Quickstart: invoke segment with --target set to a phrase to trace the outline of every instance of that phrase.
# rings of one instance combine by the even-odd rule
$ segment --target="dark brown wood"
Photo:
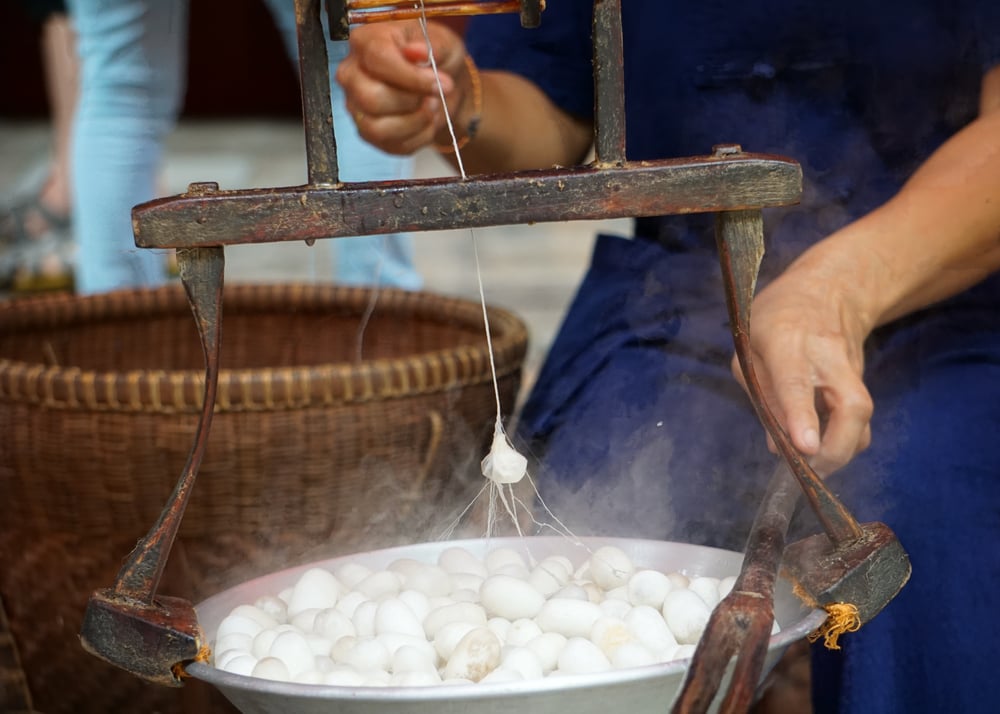
[[[92,595],[85,613],[81,636],[85,648],[97,656],[139,676],[161,684],[177,684],[174,666],[197,655],[202,644],[194,607],[185,600],[157,598],[157,589],[205,454],[217,394],[221,340],[221,318],[224,265],[224,249],[220,247],[182,249],[177,252],[178,267],[198,327],[206,365],[204,398],[192,448],[182,473],[158,520],[132,551],[120,571],[112,588],[98,591]]]
[[[476,177],[472,179],[446,178],[377,183],[348,183],[326,189],[304,187],[216,192],[209,195],[187,193],[142,204],[132,211],[137,246],[158,248],[257,243],[526,223],[734,210],[752,206],[776,206],[796,203],[801,189],[801,169],[797,163],[784,158],[746,153],[731,158],[702,157],[631,163],[615,170],[584,167]]]
[[[601,165],[623,165],[626,158],[626,139],[624,85],[624,52],[621,13],[621,0],[595,0],[593,18],[595,104],[594,120],[596,164]]]
[[[338,182],[338,165],[336,141],[333,126],[329,70],[325,36],[320,22],[321,0],[295,0],[295,8],[299,55],[299,64],[309,183],[313,185],[332,185]]]
[[[748,536],[743,564],[732,591],[716,608],[697,647],[680,692],[672,710],[678,714],[699,714],[708,710],[714,700],[731,658],[737,658],[729,688],[720,707],[720,712],[745,713],[751,705],[766,657],[769,638],[774,618],[773,594],[788,529],[800,491],[786,464],[782,463],[774,473]]]
[[[862,528],[844,505],[826,486],[807,461],[798,451],[785,430],[767,404],[753,365],[749,328],[750,322],[750,308],[760,261],[763,255],[763,219],[759,209],[721,213],[717,218],[717,246],[723,271],[723,279],[730,316],[730,326],[739,362],[753,408],[801,486],[811,507],[831,539],[838,544],[850,542],[862,537]]]

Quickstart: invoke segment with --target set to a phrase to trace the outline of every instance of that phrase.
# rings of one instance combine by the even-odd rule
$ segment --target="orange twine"
[[[808,642],[813,643],[822,637],[826,648],[832,650],[840,650],[839,639],[842,634],[858,631],[862,624],[858,608],[854,605],[849,603],[832,603],[822,607],[829,615],[822,625],[807,636]],[[793,585],[793,593],[803,601],[806,605],[814,608],[820,605],[806,592],[799,582],[795,581]]]
[[[191,677],[184,669],[186,662],[178,662],[171,667],[171,671],[176,679],[179,680]],[[207,645],[203,645],[200,649],[198,653],[192,661],[201,662],[208,662],[211,656],[211,648]]]

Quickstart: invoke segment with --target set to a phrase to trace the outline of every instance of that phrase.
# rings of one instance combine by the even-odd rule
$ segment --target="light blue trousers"
[[[76,286],[79,294],[92,294],[128,287],[156,286],[166,281],[164,256],[160,252],[135,248],[131,222],[131,208],[156,196],[156,179],[162,162],[164,138],[175,125],[185,87],[187,43],[187,0],[68,0],[76,27],[81,65],[81,84],[72,142],[73,213],[78,247]],[[410,236],[400,234],[332,240],[336,281],[351,284],[378,284],[417,289],[423,282],[413,266]],[[350,181],[399,179],[412,175],[412,159],[390,156],[361,141],[346,110],[340,86],[330,81],[341,178]],[[290,49],[296,45],[293,0],[269,0],[269,5]],[[331,79],[347,43],[328,43]]]

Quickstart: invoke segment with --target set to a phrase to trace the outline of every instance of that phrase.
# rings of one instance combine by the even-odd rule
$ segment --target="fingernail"
[[[820,440],[818,432],[814,429],[811,428],[802,433],[802,440],[804,449],[810,452],[813,452],[819,448]]]
[[[439,100],[435,98],[430,98],[426,103],[426,107],[428,111],[432,114],[436,115],[440,110],[441,105]]]

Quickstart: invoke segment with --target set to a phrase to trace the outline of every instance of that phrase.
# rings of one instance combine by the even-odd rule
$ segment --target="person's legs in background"
[[[3,247],[3,254],[0,258],[0,283],[17,293],[68,289],[73,285],[72,263],[73,245],[69,167],[70,132],[77,94],[78,70],[74,32],[64,4],[58,0],[39,0],[25,3],[25,9],[42,24],[41,41],[42,61],[51,116],[52,134],[51,156],[40,184],[30,189],[25,196],[16,199],[0,215],[0,243]]]
[[[376,284],[418,290],[424,282],[413,264],[411,235],[397,233],[391,234],[335,239],[332,243],[335,266],[334,278],[338,283],[355,285]],[[333,79],[338,63],[348,52],[348,43],[327,41],[333,121],[336,133],[339,176],[344,181],[376,181],[412,178],[414,162],[413,158],[386,154],[361,139],[352,118],[347,111],[342,90]],[[297,62],[297,40],[293,0],[265,0],[282,35],[291,59]],[[325,26],[326,16],[324,11],[323,16]]]
[[[187,25],[187,0],[68,0],[76,28],[81,66],[80,94],[72,139],[73,212],[78,242],[76,285],[79,294],[89,294],[129,287],[154,286],[165,283],[164,258],[158,251],[139,250],[135,247],[131,221],[131,208],[154,197],[165,135],[173,128],[182,100],[186,63]]]

